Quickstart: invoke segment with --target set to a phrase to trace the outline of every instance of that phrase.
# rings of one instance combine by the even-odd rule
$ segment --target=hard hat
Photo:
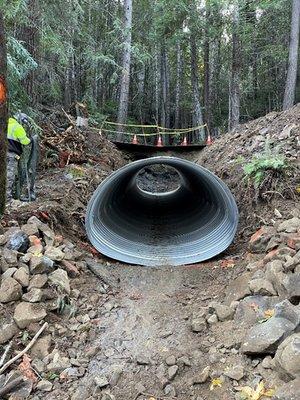
[[[29,117],[24,113],[18,112],[15,116],[15,118],[20,124],[24,125],[28,125],[29,121]]]

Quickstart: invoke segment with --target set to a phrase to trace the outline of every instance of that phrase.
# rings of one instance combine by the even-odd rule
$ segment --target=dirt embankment
[[[239,126],[234,132],[226,134],[214,142],[212,146],[206,148],[195,157],[196,161],[216,174],[227,184],[235,196],[238,204],[241,216],[240,233],[248,237],[253,229],[274,216],[274,208],[278,209],[286,217],[289,212],[298,205],[300,197],[297,189],[300,185],[300,160],[299,156],[300,146],[300,103],[289,110],[284,112],[273,112],[263,117]],[[252,182],[247,182],[243,167],[261,153],[270,158],[282,155],[288,166],[282,174],[268,169],[264,180],[255,188]]]
[[[128,160],[119,150],[102,135],[100,130],[94,128],[80,129],[60,115],[61,120],[56,116],[54,122],[50,119],[43,124],[43,132],[40,139],[40,160],[36,183],[36,189],[37,201],[30,203],[23,203],[16,201],[8,208],[3,223],[15,219],[22,224],[32,215],[36,216],[75,240],[86,240],[84,225],[85,212],[88,201],[96,188],[110,173],[124,165]],[[64,124],[57,127],[58,122]]]

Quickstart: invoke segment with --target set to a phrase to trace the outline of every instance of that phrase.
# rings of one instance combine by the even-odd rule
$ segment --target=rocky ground
[[[191,266],[152,268],[124,265],[102,258],[86,241],[83,226],[84,211],[88,197],[98,183],[114,169],[126,162],[118,151],[102,140],[102,164],[97,153],[84,164],[52,165],[41,171],[38,183],[38,202],[27,205],[15,202],[3,220],[0,229],[0,254],[1,272],[0,295],[0,399],[65,400],[99,399],[104,400],[157,400],[161,399],[196,400],[257,400],[271,398],[277,400],[300,400],[300,209],[297,199],[288,198],[289,208],[275,198],[267,204],[252,205],[261,219],[258,227],[257,221],[248,222],[252,236],[246,237],[244,226],[235,244],[216,260]],[[213,146],[200,157],[206,157],[215,151]],[[150,171],[145,171],[142,181],[143,185]]]

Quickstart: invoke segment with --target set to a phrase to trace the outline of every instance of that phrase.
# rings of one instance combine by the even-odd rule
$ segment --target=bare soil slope
[[[273,215],[275,207],[282,213],[289,212],[299,204],[299,194],[296,190],[300,185],[300,152],[300,103],[289,110],[284,112],[273,112],[263,117],[239,126],[234,132],[225,134],[214,142],[212,146],[207,147],[195,157],[196,162],[207,168],[224,180],[235,196],[238,204],[241,216],[240,232],[249,234],[252,227],[264,222],[265,218]],[[278,153],[285,156],[289,166],[284,175],[270,171],[266,174],[266,178],[258,188],[254,188],[253,184],[246,181],[243,167],[257,155],[267,152],[274,155]]]

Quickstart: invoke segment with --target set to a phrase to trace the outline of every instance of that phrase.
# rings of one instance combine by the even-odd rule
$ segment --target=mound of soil
[[[297,189],[300,185],[299,171],[300,167],[299,157],[300,141],[300,103],[289,110],[284,112],[273,112],[265,116],[242,125],[237,128],[231,133],[226,134],[214,142],[211,146],[207,147],[196,156],[196,162],[202,165],[216,174],[226,183],[235,196],[241,215],[240,234],[248,234],[267,219],[273,217],[275,208],[285,216],[299,204],[299,194]],[[272,170],[266,171],[266,179],[257,187],[245,178],[244,166],[252,160],[265,152],[284,155],[289,166],[283,174]]]
[[[39,165],[38,178],[36,182],[36,190],[37,200],[30,203],[15,201],[8,207],[2,223],[8,223],[13,219],[22,224],[33,214],[57,230],[76,240],[86,241],[84,226],[85,210],[91,196],[100,183],[112,172],[118,169],[127,162],[123,154],[97,130],[92,128],[82,130],[72,125],[65,129],[54,127],[53,123],[44,126],[41,142],[41,155]]]

